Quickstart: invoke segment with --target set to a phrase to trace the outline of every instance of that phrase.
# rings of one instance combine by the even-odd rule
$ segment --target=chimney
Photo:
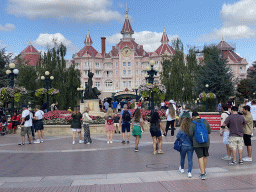
[[[101,37],[101,40],[102,52],[103,57],[105,54],[105,43],[106,37]]]

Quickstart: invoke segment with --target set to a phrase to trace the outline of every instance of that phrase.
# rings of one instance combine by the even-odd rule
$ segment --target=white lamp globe
[[[9,75],[11,72],[11,70],[6,70],[6,74]]]
[[[155,61],[154,60],[150,60],[149,62],[150,66],[154,66],[155,65]]]
[[[18,75],[19,71],[18,69],[14,69],[13,72],[15,75]]]
[[[13,69],[15,68],[15,64],[14,63],[10,63],[9,66],[12,70]]]
[[[54,80],[54,76],[51,76],[50,79],[53,80]]]
[[[45,80],[45,77],[43,76],[41,76],[41,80]]]
[[[48,76],[50,74],[49,71],[45,71],[45,75]]]

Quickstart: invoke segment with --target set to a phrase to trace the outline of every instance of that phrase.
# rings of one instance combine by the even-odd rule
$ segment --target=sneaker
[[[162,137],[166,137],[165,133],[164,135],[163,133]]]
[[[243,165],[243,160],[239,161],[239,164],[242,165]]]
[[[109,142],[111,141],[107,141],[107,144],[111,143]]]
[[[156,155],[157,153],[157,151],[155,151],[154,150],[153,155]]]
[[[206,179],[206,175],[205,174],[201,174],[200,177],[203,181],[204,180]]]
[[[232,161],[228,163],[231,165],[234,165],[238,163],[236,161]]]
[[[125,144],[125,141],[124,140],[120,143]]]
[[[25,143],[19,143],[21,144],[17,144],[20,146],[25,145]]]
[[[114,142],[111,140],[110,143],[111,144]]]
[[[135,152],[138,152],[139,151],[138,148],[135,148]]]
[[[249,162],[253,161],[252,160],[252,158],[246,157],[241,159],[244,161]]]
[[[79,140],[79,144],[82,144],[84,142],[81,140]]]
[[[165,153],[161,150],[158,150],[158,154],[163,154]]]
[[[180,168],[182,167],[180,165],[179,170],[182,174],[184,173],[184,169]]]
[[[73,141],[72,143],[74,146],[75,142],[75,141]]]
[[[188,172],[188,178],[192,178],[192,176],[191,172]]]
[[[40,143],[40,140],[38,139],[33,143],[37,144]]]
[[[43,139],[41,139],[41,143],[43,143]]]
[[[229,160],[229,161],[233,158],[231,156],[227,156],[227,155],[221,159],[224,160]]]
[[[88,144],[92,144],[89,142],[85,143]]]
[[[127,145],[128,144],[131,142],[127,141]]]

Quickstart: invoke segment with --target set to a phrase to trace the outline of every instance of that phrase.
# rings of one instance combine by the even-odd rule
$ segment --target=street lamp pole
[[[8,75],[8,78],[10,78],[10,82],[9,84],[12,89],[14,86],[14,80],[17,76],[19,72],[19,70],[17,69],[15,69],[15,65],[14,63],[10,63],[9,66],[10,69],[6,70],[6,74]],[[11,114],[13,117],[14,113],[14,97],[12,98],[11,109]]]
[[[208,113],[208,98],[206,94],[206,113],[207,111]],[[205,85],[206,89],[206,93],[207,95],[208,93],[208,89],[209,85],[207,84]]]
[[[134,88],[133,86],[133,90],[135,91],[136,95],[136,102],[138,102],[138,94],[137,96],[138,89],[138,85],[136,83]]]
[[[46,92],[47,96],[47,113],[49,110],[49,96],[48,92],[50,88],[50,84],[52,80],[53,81],[54,80],[54,76],[50,76],[50,72],[49,71],[45,71],[45,76],[41,76],[41,80],[45,82],[46,86],[47,94]]]
[[[154,67],[155,61],[153,60],[151,60],[149,61],[150,67],[147,71],[148,76],[146,78],[147,82],[151,84],[155,83],[154,82],[154,75],[157,75],[157,71],[153,69],[155,68]],[[151,114],[153,114],[154,110],[154,93],[152,90],[151,95],[151,108],[150,106],[151,110]]]

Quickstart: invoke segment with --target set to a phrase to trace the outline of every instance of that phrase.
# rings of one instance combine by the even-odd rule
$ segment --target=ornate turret
[[[125,20],[121,33],[123,36],[123,38],[132,38],[132,34],[134,34],[134,31],[132,29],[130,22],[129,23],[128,12],[130,10],[126,9],[126,15]]]
[[[166,32],[165,27],[164,30],[161,40],[161,43],[164,44],[168,44],[169,40],[167,35]]]
[[[89,29],[87,32],[87,35],[84,42],[86,46],[91,46],[93,43],[89,33]]]

